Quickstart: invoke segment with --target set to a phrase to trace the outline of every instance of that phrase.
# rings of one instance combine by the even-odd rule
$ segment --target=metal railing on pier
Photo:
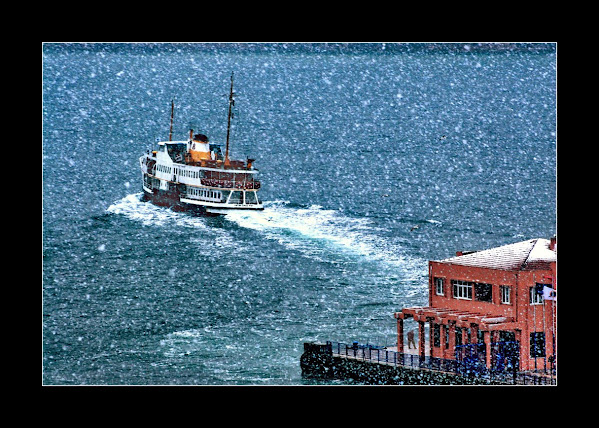
[[[476,376],[494,382],[528,385],[556,385],[556,377],[542,374],[527,372],[519,372],[512,370],[499,372],[487,369],[484,365],[465,364],[458,360],[440,358],[407,353],[402,353],[379,346],[354,342],[350,345],[345,343],[327,341],[326,343],[333,355],[367,361],[374,363],[392,365],[418,369],[426,369],[469,377]]]

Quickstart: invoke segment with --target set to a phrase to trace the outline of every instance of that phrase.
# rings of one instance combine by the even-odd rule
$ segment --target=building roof
[[[550,240],[546,239],[538,238],[485,250],[470,253],[441,260],[441,262],[467,266],[480,267],[507,270],[538,270],[550,269],[550,263],[556,261],[556,249],[550,249]]]

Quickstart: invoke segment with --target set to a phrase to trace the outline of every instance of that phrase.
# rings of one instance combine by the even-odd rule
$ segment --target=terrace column
[[[478,342],[478,324],[471,323],[471,343],[473,344],[477,344]]]
[[[486,365],[489,370],[491,367],[491,332],[489,331],[485,331],[483,332],[484,336],[484,340],[486,351]]]
[[[433,333],[434,327],[434,319],[432,318],[426,318],[429,323],[429,356],[433,358],[433,353],[434,339],[433,340],[434,331]]]
[[[440,354],[443,359],[445,355],[446,345],[446,332],[447,326],[441,323],[440,328],[440,346],[441,352]]]
[[[403,319],[398,317],[397,322],[397,352],[402,353],[404,352],[404,345],[403,340],[404,336]]]
[[[419,355],[421,359],[424,359],[425,355],[425,325],[424,327],[425,322],[423,321],[418,321],[419,331],[419,345],[418,343],[419,349]]]
[[[455,356],[455,345],[456,347],[455,328],[456,326],[454,321],[449,321],[448,325],[449,329],[449,347],[450,357],[448,358],[453,359]]]

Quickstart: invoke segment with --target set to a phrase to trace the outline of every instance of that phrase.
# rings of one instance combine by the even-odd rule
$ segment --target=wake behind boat
[[[230,91],[225,155],[223,156],[219,144],[210,143],[208,137],[202,134],[195,134],[190,130],[189,139],[184,141],[172,141],[172,129],[174,113],[174,101],[171,105],[171,122],[169,136],[169,141],[158,142],[158,148],[143,155],[139,159],[142,175],[142,184],[144,199],[160,206],[167,206],[178,211],[188,211],[212,215],[225,214],[231,210],[263,210],[263,205],[258,195],[260,181],[256,179],[258,172],[253,165],[254,159],[234,160],[229,159],[229,141],[233,101],[233,75],[232,73]]]

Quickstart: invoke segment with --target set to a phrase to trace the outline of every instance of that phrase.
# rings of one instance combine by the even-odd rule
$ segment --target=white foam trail
[[[224,216],[225,220],[235,223],[239,226],[261,232],[266,238],[275,240],[287,248],[297,250],[314,259],[322,261],[330,261],[332,255],[343,254],[362,257],[369,261],[377,261],[394,268],[399,268],[404,277],[418,279],[426,269],[425,261],[409,256],[402,247],[381,236],[381,230],[372,224],[369,218],[351,218],[336,210],[328,210],[318,205],[302,208],[290,207],[287,201],[271,201],[265,203],[264,211],[233,211]],[[110,206],[106,212],[119,214],[148,226],[167,226],[172,225],[195,228],[210,234],[210,241],[217,247],[236,247],[238,243],[234,240],[234,235],[225,229],[213,228],[207,223],[205,218],[186,215],[141,200],[141,193],[127,195]]]
[[[225,230],[212,227],[206,222],[206,218],[190,216],[184,213],[175,212],[165,207],[160,207],[148,202],[141,201],[141,192],[128,195],[111,205],[106,212],[123,215],[132,220],[140,222],[146,226],[161,227],[180,227],[192,228],[201,233],[195,236],[203,239],[192,239],[191,244],[204,252],[210,248],[217,250],[224,248],[239,248],[232,235]]]
[[[182,215],[164,207],[160,207],[150,203],[141,201],[141,192],[128,195],[108,207],[107,212],[124,215],[133,220],[139,221],[143,224],[149,226],[163,226],[174,222],[176,225],[196,228],[209,229],[202,218]]]
[[[339,251],[398,266],[421,264],[417,259],[406,256],[403,249],[391,243],[380,235],[381,230],[376,228],[368,218],[350,218],[335,210],[327,210],[317,205],[313,205],[307,208],[295,208],[286,206],[286,201],[265,202],[265,207],[263,211],[259,212],[240,211],[227,214],[226,220],[232,221],[240,226],[262,232],[267,238],[276,240],[289,248],[293,248],[315,257],[333,246],[335,251]],[[319,242],[325,244],[319,246]]]

